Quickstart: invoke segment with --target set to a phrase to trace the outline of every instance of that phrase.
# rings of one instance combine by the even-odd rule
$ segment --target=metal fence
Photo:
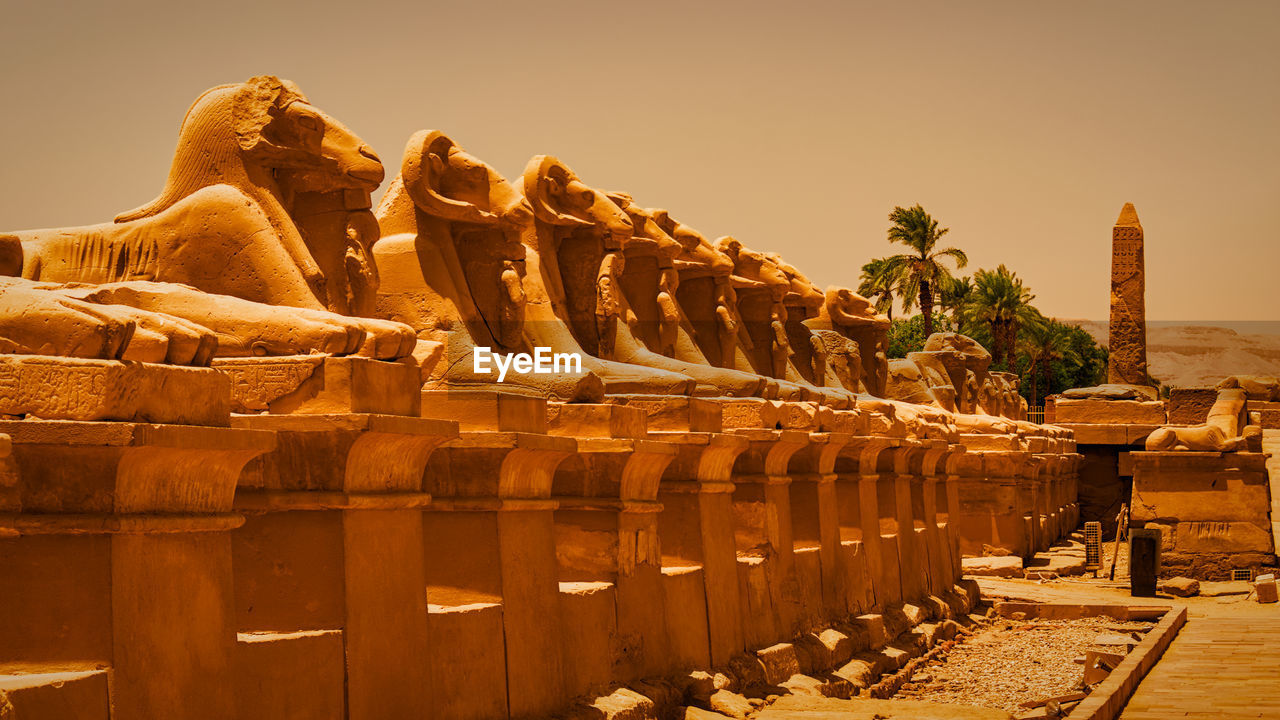
[[[1045,421],[1045,408],[1042,404],[1028,407],[1027,420],[1030,422],[1039,424],[1043,424]]]

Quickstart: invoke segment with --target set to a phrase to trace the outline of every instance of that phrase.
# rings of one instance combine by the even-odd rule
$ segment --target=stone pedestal
[[[465,432],[442,448],[426,473],[434,505],[427,519],[428,537],[449,544],[437,548],[428,562],[428,602],[453,609],[454,621],[466,621],[459,608],[501,598],[501,630],[505,645],[505,691],[511,717],[548,714],[568,702],[561,642],[562,632],[554,518],[556,502],[550,499],[555,469],[578,449],[574,439],[532,434],[496,432]],[[434,688],[455,680],[449,699],[450,716],[481,714],[493,698],[468,694],[503,684],[501,679],[463,675],[461,667],[440,667],[436,657]],[[492,637],[467,636],[469,657],[460,658],[480,672],[493,669],[486,661],[493,656]],[[460,628],[452,627],[455,638],[464,635]],[[433,614],[433,619],[443,622],[445,613]]]
[[[209,368],[181,367],[141,363],[42,356],[0,354],[0,415],[25,416],[47,420],[114,421],[225,427],[229,424],[230,386],[227,377]]]
[[[616,404],[639,409],[645,412],[649,432],[702,432],[717,433],[723,430],[722,406],[716,399],[681,396],[641,395],[609,395],[607,400]]]
[[[388,362],[361,357],[305,356],[215,359],[212,366],[230,378],[232,411],[240,413],[308,414],[365,413],[417,416],[420,406],[419,388],[421,383],[419,367],[409,361]]]
[[[668,623],[672,628],[672,640],[678,635],[671,610],[684,609],[689,613],[697,613],[697,608],[690,599],[669,591],[673,586],[686,584],[673,579],[682,576],[667,568],[700,568],[703,580],[707,634],[707,649],[704,665],[719,666],[745,650],[735,547],[732,497],[734,486],[730,479],[735,460],[749,445],[748,439],[723,434],[659,432],[652,437],[678,445],[677,455],[668,467],[659,486],[658,500],[665,508],[658,521],[665,574],[668,579]],[[687,647],[675,650],[682,660],[697,654],[697,647]]]
[[[491,432],[544,434],[549,430],[547,402],[544,398],[525,394],[487,391],[483,390],[440,390],[422,392],[421,412],[423,417],[450,420],[458,423],[460,430],[471,432]]]
[[[237,614],[243,657],[253,662],[240,670],[247,678],[265,669],[260,665],[286,663],[296,668],[289,683],[264,688],[260,696],[239,698],[241,718],[259,717],[264,710],[291,700],[293,707],[311,707],[323,697],[312,694],[304,672],[327,648],[307,633],[341,631],[341,653],[319,666],[322,672],[345,667],[346,717],[354,719],[405,715],[429,717],[434,706],[424,669],[433,663],[428,641],[423,513],[431,498],[423,489],[423,474],[434,448],[458,434],[456,424],[413,417],[345,413],[341,415],[264,415],[235,417],[237,427],[274,430],[278,439],[278,449],[249,464],[241,478],[235,506],[251,519],[234,534]],[[264,632],[275,636],[271,654],[254,644]]]
[[[1163,576],[1183,575],[1208,580],[1229,580],[1231,569],[1260,567],[1275,563],[1274,544],[1270,519],[1271,503],[1265,457],[1262,453],[1172,452],[1134,452],[1133,508],[1130,518],[1132,528],[1160,528],[1162,537],[1161,570]]]
[[[872,439],[859,447],[858,470],[858,502],[860,513],[859,524],[862,530],[862,541],[866,554],[868,571],[873,583],[873,593],[875,605],[882,608],[888,605],[901,602],[901,588],[897,573],[896,542],[891,556],[893,568],[887,567],[887,559],[891,557],[885,548],[884,536],[881,530],[881,508],[879,487],[881,476],[877,471],[882,453],[901,441]]]
[[[799,556],[816,548],[818,553],[816,578],[806,560],[798,561],[802,603],[802,622],[813,627],[843,618],[848,614],[845,592],[847,573],[842,572],[840,514],[835,465],[840,452],[851,437],[846,433],[812,433],[808,444],[792,457],[790,470],[791,484],[791,519],[795,552]]]
[[[556,545],[563,602],[580,607],[593,601],[581,597],[608,592],[600,610],[604,618],[601,622],[568,623],[565,628],[565,652],[570,694],[577,695],[600,683],[625,683],[639,678],[674,671],[679,667],[671,662],[657,520],[662,507],[656,502],[661,474],[676,455],[676,446],[655,441],[627,439],[579,438],[577,458],[563,463],[554,483]],[[582,617],[582,612],[565,617]]]
[[[226,720],[237,713],[232,693],[235,636],[230,531],[244,520],[231,511],[236,479],[245,464],[274,445],[271,433],[227,429],[109,423],[0,421],[0,433],[12,436],[16,485],[4,494],[0,526],[0,571],[9,590],[0,594],[0,656],[11,662],[49,667],[96,662],[111,667],[113,718],[144,720],[158,718]]]
[[[809,434],[801,431],[755,430],[737,430],[732,433],[750,442],[747,450],[739,456],[734,466],[733,511],[740,587],[743,591],[743,623],[748,647],[765,647],[792,636],[796,631],[800,602],[798,581],[796,577],[788,466],[792,455],[809,443]]]

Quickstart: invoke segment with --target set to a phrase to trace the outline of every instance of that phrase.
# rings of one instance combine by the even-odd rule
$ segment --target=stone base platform
[[[1228,580],[1232,569],[1253,568],[1275,563],[1274,546],[1270,517],[1271,503],[1264,454],[1258,453],[1173,452],[1132,452],[1134,479],[1131,527],[1160,528],[1162,535],[1161,576],[1183,575],[1206,580]]]
[[[226,358],[214,360],[212,367],[230,377],[232,411],[239,413],[308,414],[365,413],[415,416],[420,409],[420,377],[418,368],[410,362],[389,362],[360,357],[330,357],[318,355],[253,358]]]
[[[0,416],[27,417],[47,420],[116,421],[227,427],[231,410],[229,381],[224,375],[210,368],[181,367],[133,362],[40,356],[0,355]]]

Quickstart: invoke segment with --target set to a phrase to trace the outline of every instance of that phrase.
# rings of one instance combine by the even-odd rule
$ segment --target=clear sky
[[[0,35],[0,230],[89,224],[151,200],[163,186],[182,114],[201,91],[214,85],[271,73],[294,80],[315,104],[346,123],[377,150],[393,175],[408,135],[421,128],[438,128],[513,179],[533,154],[554,153],[594,187],[631,192],[642,206],[663,207],[712,238],[731,233],[752,248],[779,252],[818,283],[856,285],[860,264],[893,251],[884,238],[890,208],[920,202],[951,232],[947,239],[970,253],[971,269],[1005,263],[1027,280],[1043,312],[1061,317],[1107,318],[1110,230],[1124,202],[1135,203],[1146,233],[1148,319],[1157,320],[1280,320],[1280,2],[1073,1],[799,2],[513,2],[251,2],[75,2],[4,0]]]

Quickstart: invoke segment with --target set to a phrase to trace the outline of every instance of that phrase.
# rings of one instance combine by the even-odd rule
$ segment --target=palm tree
[[[889,265],[887,258],[876,258],[862,266],[860,281],[857,292],[868,299],[873,299],[875,303],[875,308],[878,313],[887,313],[891,321],[895,295],[900,292],[901,278],[897,270]]]
[[[1051,365],[1057,361],[1065,361],[1079,366],[1081,360],[1073,346],[1073,340],[1069,326],[1041,316],[1040,322],[1028,325],[1018,343],[1028,359],[1028,371],[1030,382],[1031,404],[1036,405],[1039,399],[1038,388],[1038,378],[1044,376],[1046,390],[1049,386]]]
[[[941,283],[939,295],[939,305],[950,312],[953,325],[959,327],[963,309],[971,297],[973,289],[971,278],[967,276],[962,278],[952,278]]]
[[[908,310],[918,296],[926,337],[932,334],[934,294],[942,283],[952,278],[950,272],[941,262],[942,257],[951,257],[960,269],[967,264],[967,254],[956,248],[935,249],[938,240],[948,232],[949,228],[939,228],[938,223],[918,204],[910,208],[895,207],[888,217],[892,224],[888,231],[889,242],[901,242],[914,252],[889,257],[885,260],[901,278],[904,308]]]
[[[995,270],[978,270],[974,275],[974,287],[969,301],[963,311],[964,318],[971,323],[984,323],[989,326],[992,337],[993,365],[1012,370],[1017,334],[1021,326],[1038,326],[1042,317],[1030,304],[1035,297],[1024,285],[1020,278],[1002,264]]]

